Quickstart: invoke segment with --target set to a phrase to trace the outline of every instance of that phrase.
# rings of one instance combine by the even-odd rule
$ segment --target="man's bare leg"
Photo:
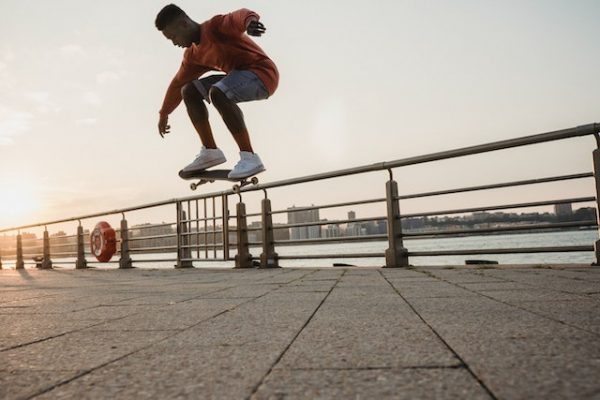
[[[241,151],[249,152],[253,153],[253,152],[248,131],[246,127],[242,110],[219,89],[215,87],[211,87],[209,94],[212,102],[221,115],[227,127],[231,133],[238,146]]]
[[[187,109],[188,114],[204,146],[209,149],[215,149],[217,148],[209,121],[209,117],[208,110],[204,102],[204,98],[193,83],[187,83],[182,90],[182,96]]]

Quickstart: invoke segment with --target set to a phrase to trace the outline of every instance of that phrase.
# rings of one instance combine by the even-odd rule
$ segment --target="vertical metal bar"
[[[179,267],[181,263],[181,211],[182,213],[181,206],[181,202],[177,200],[176,205],[176,242],[177,250],[176,263],[175,268],[179,268]]]
[[[278,259],[278,255],[275,251],[274,242],[274,236],[271,211],[271,204],[269,199],[265,197],[262,201],[261,205],[262,223],[262,234],[263,252],[260,257],[260,268],[279,268]]]
[[[205,197],[203,202],[204,204],[204,238],[205,254],[205,258],[209,259],[208,258],[208,244],[207,240],[208,235],[207,230],[208,227],[207,222],[207,201]]]
[[[213,254],[213,258],[215,259],[217,258],[217,254],[216,233],[216,198],[212,196],[212,228],[213,232],[212,236]]]
[[[385,267],[405,267],[409,266],[408,260],[407,249],[403,247],[402,234],[402,230],[398,197],[398,189],[397,184],[392,178],[391,170],[390,172],[390,179],[386,184],[387,221],[388,237],[388,244],[389,246],[385,253],[386,264]]]
[[[50,256],[50,247],[49,234],[46,227],[43,233],[43,259],[41,264],[41,268],[44,269],[52,269],[52,262]]]
[[[188,234],[187,236],[189,223],[188,218],[185,211],[181,210],[181,216],[180,223],[181,227],[179,235],[180,237],[181,235],[180,244],[177,246],[182,250],[178,252],[182,255],[178,259],[178,263],[177,268],[192,268],[193,264],[191,260],[191,249],[189,246],[190,241],[190,237]],[[188,202],[188,209],[189,207],[189,200]]]
[[[247,228],[245,204],[241,201],[237,205],[236,209],[237,219],[237,254],[235,257],[235,268],[249,268],[253,267],[252,256],[249,251],[248,235]]]
[[[82,269],[87,268],[87,262],[85,258],[83,228],[80,222],[77,229],[77,254],[76,269]]]
[[[222,230],[223,258],[225,261],[229,260],[230,255],[229,252],[229,216],[228,199],[228,195],[222,195]]]
[[[123,213],[120,225],[121,251],[119,262],[119,269],[125,269],[132,268],[132,260],[130,256],[129,241],[129,236],[128,223]]]
[[[18,232],[17,238],[16,261],[15,268],[18,269],[24,269],[23,249],[22,246],[22,237],[20,232]]]
[[[198,199],[195,200],[196,221],[196,250],[197,258],[200,258],[200,243],[199,218],[199,210]]]
[[[191,207],[191,200],[187,201],[187,218],[183,218],[188,220],[187,221],[186,226],[186,232],[191,234],[192,230],[192,225],[191,218],[192,220]],[[192,241],[192,237],[188,235],[186,237],[186,245],[190,245]],[[191,248],[187,248],[185,252],[190,253],[184,258],[192,258],[191,256],[192,250]]]
[[[595,180],[596,200],[596,214],[597,220],[599,224],[599,234],[600,232],[600,149],[598,148],[593,151],[593,156],[594,176]],[[595,253],[595,265],[600,266],[600,240],[596,240],[594,245]],[[598,137],[596,134],[596,138],[598,141]]]

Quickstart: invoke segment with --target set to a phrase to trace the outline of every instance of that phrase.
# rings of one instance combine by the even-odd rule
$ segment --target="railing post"
[[[249,268],[253,267],[252,256],[249,251],[248,235],[247,228],[245,204],[242,202],[240,196],[240,202],[236,205],[237,228],[237,254],[235,257],[235,268]]]
[[[87,262],[85,258],[83,228],[80,223],[77,229],[77,252],[76,269],[83,269],[87,268]]]
[[[600,231],[600,148],[596,148],[593,152],[593,160],[594,172],[596,195],[596,215]],[[595,261],[593,265],[600,266],[600,240],[596,240],[594,245],[595,253]],[[599,146],[600,146],[600,140],[597,133],[595,136]]]
[[[125,269],[132,268],[132,260],[130,256],[129,245],[129,238],[128,223],[126,219],[124,213],[120,225],[121,250],[121,255],[119,261],[119,269]]]
[[[261,205],[262,221],[262,234],[263,252],[260,257],[260,268],[279,268],[278,259],[278,255],[275,251],[274,238],[270,199],[266,198],[266,190],[265,193],[265,197],[262,201]]]
[[[184,234],[188,233],[187,224],[187,217],[186,213],[182,208],[181,202],[177,202],[177,263],[174,268],[192,268],[193,266],[192,261],[188,260],[191,258],[191,250],[188,246],[189,246],[189,236]]]
[[[390,179],[386,184],[387,221],[388,237],[388,242],[389,246],[385,253],[386,265],[384,266],[390,268],[395,267],[409,267],[407,250],[403,245],[399,203],[398,196],[398,189],[396,181],[393,180],[391,171],[389,171],[390,175]]]
[[[43,235],[43,259],[41,263],[41,268],[44,269],[52,269],[52,262],[50,256],[50,249],[49,234],[47,230],[47,228],[45,228]]]
[[[222,242],[223,246],[223,257],[224,261],[228,261],[230,255],[229,250],[229,214],[228,199],[227,195],[223,195],[222,198],[222,217],[223,215],[222,224],[223,238]]]
[[[17,240],[16,259],[15,268],[18,269],[24,269],[23,251],[22,244],[22,237],[20,233],[20,231],[17,236]]]

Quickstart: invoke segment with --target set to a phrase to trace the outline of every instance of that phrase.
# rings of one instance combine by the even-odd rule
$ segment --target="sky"
[[[257,11],[268,32],[256,41],[277,64],[281,77],[279,89],[269,100],[242,104],[254,148],[268,170],[259,176],[263,183],[561,129],[600,121],[599,0],[440,1],[378,0],[370,2],[349,0],[261,1],[201,1],[181,0],[176,3],[198,22],[244,7]],[[182,104],[170,117],[172,132],[163,140],[157,132],[158,112],[167,86],[181,62],[182,49],[173,46],[154,27],[155,16],[165,1],[1,0],[0,9],[0,228],[65,218],[196,194],[176,173],[200,151],[200,144]],[[401,193],[416,192],[590,171],[593,137],[395,170]],[[388,173],[384,172],[273,190],[274,208],[383,197]],[[406,202],[402,209],[411,212],[467,206],[553,199],[593,194],[592,181],[586,181]],[[210,108],[214,135],[232,167],[237,161],[237,148],[215,109]],[[226,190],[228,182],[200,187],[203,192]]]

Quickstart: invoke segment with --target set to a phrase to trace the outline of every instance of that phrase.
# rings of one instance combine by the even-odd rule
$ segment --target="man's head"
[[[173,4],[169,4],[162,9],[157,15],[155,22],[157,29],[162,32],[165,37],[173,42],[174,45],[181,47],[190,47],[193,43],[199,39],[199,34],[197,24],[180,8]]]

